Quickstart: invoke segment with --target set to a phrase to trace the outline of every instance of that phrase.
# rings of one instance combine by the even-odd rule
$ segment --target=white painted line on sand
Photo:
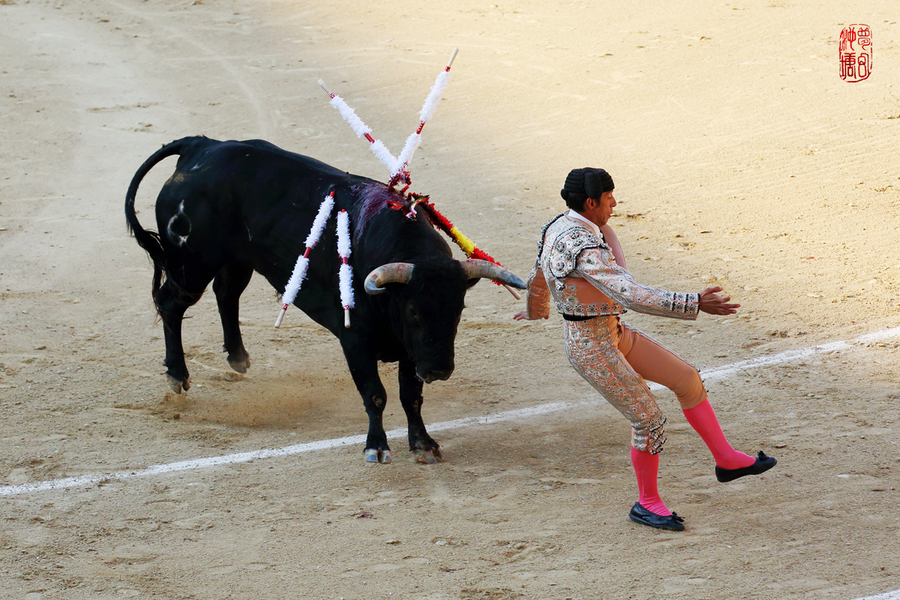
[[[900,590],[895,590],[897,591],[888,592],[873,596],[855,599],[858,600],[900,600]]]
[[[104,482],[168,474],[183,471],[206,469],[226,465],[287,456],[366,443],[364,434],[348,437],[317,441],[277,448],[243,452],[156,465],[140,469],[78,476],[33,483],[0,487],[0,496],[12,496],[59,489],[81,488]],[[849,341],[840,341],[748,360],[701,371],[704,380],[722,379],[736,373],[756,368],[800,360],[819,354],[844,351],[857,346],[900,337],[900,326],[865,335]],[[510,421],[567,410],[597,402],[560,402],[519,409],[478,417],[470,417],[427,425],[432,432]],[[387,432],[387,438],[394,439],[405,436],[407,432],[405,427]],[[878,600],[900,600],[900,596],[872,597]]]
[[[92,474],[13,486],[0,487],[0,496],[10,496],[57,489],[77,488],[105,482],[166,474],[182,471],[205,469],[224,465],[244,463],[259,460],[282,457],[352,445],[364,445],[366,438],[365,434],[305,443],[278,448],[243,452],[225,455],[181,461],[150,466],[139,470]],[[474,426],[518,419],[565,410],[582,403],[553,403],[478,417],[470,417],[432,424],[427,427],[430,432]],[[407,434],[407,429],[396,429],[386,432],[388,439],[400,438]]]

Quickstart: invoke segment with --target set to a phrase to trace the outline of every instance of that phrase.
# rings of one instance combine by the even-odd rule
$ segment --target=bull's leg
[[[171,388],[178,394],[191,388],[188,370],[185,363],[182,339],[182,324],[184,315],[187,309],[198,301],[202,294],[202,289],[196,293],[192,293],[179,286],[171,279],[167,279],[158,292],[155,299],[158,311],[163,322],[166,349],[165,364],[167,368],[166,374]]]
[[[228,353],[227,360],[232,369],[240,373],[245,373],[250,365],[249,355],[243,345],[239,320],[239,302],[241,294],[246,288],[253,274],[253,268],[239,263],[230,263],[223,267],[216,276],[213,286],[222,323],[224,338],[224,351]]]
[[[444,455],[439,444],[427,433],[421,414],[423,399],[422,393],[424,382],[416,375],[415,364],[412,360],[400,360],[398,370],[399,392],[401,402],[407,417],[410,451],[415,455],[417,462],[426,463],[433,463],[444,460]]]
[[[391,454],[383,424],[383,413],[386,402],[386,391],[380,379],[377,367],[377,360],[373,358],[375,353],[364,351],[348,342],[346,338],[342,338],[342,345],[352,378],[363,400],[365,409],[369,418],[369,426],[365,449],[365,461],[376,463],[391,463]]]

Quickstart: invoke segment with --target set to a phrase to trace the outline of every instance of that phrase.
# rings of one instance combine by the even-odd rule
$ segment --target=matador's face
[[[602,193],[599,200],[588,198],[585,203],[585,209],[581,214],[589,220],[599,226],[605,225],[609,220],[613,213],[613,209],[617,204],[612,191]]]

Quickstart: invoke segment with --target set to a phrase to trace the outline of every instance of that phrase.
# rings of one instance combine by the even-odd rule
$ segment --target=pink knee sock
[[[667,516],[671,514],[659,495],[657,487],[657,479],[659,459],[658,454],[639,451],[631,447],[631,458],[636,475],[639,491],[639,503],[646,509],[655,514],[662,516]]]
[[[714,411],[707,398],[693,409],[682,410],[689,423],[701,437],[713,455],[717,466],[727,469],[734,469],[746,467],[754,463],[755,458],[734,449],[727,440],[720,426]]]

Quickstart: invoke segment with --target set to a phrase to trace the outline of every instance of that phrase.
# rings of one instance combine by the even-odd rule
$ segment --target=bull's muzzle
[[[451,376],[455,368],[452,367],[448,369],[427,369],[420,371],[417,370],[417,376],[426,383],[431,383],[438,380],[448,380]]]

